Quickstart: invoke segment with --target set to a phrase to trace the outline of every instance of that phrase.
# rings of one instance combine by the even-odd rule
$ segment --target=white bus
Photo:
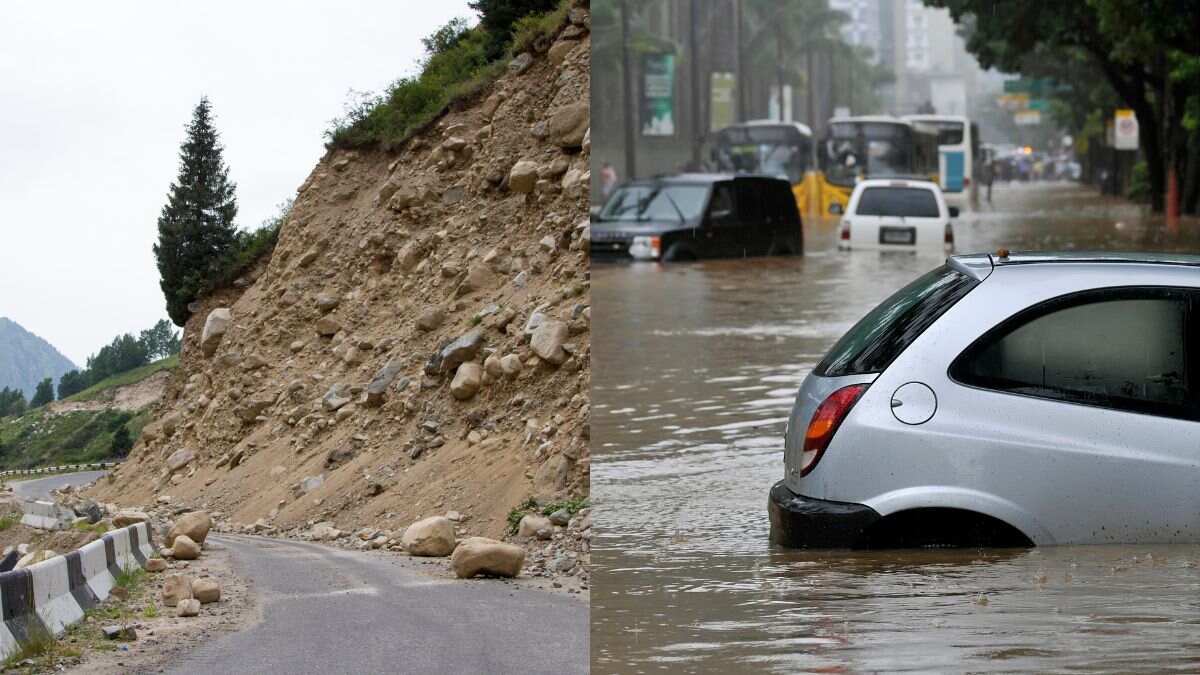
[[[919,114],[905,116],[906,120],[922,122],[937,128],[939,153],[939,183],[948,200],[977,204],[979,175],[974,160],[980,156],[978,127],[964,116]]]

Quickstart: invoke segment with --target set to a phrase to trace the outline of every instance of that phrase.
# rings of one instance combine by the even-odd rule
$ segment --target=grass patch
[[[15,669],[23,665],[23,661],[33,661],[34,665],[30,667],[34,669],[39,661],[46,660],[53,657],[59,646],[56,638],[43,628],[32,627],[29,642],[20,644],[18,650],[4,660],[2,665],[4,670]]]
[[[136,414],[117,410],[77,411],[51,415],[41,409],[15,418],[0,419],[0,469],[30,469],[40,467],[90,463],[110,460],[117,456],[113,451],[113,437],[123,427],[130,440],[135,441],[146,421],[149,411]]]
[[[80,531],[101,534],[108,532],[110,528],[106,522],[101,521],[94,524],[83,522],[72,524],[73,529]]]
[[[542,515],[547,517],[560,510],[566,510],[571,518],[581,510],[588,507],[590,502],[588,496],[582,496],[574,499],[565,501],[552,503],[545,506],[542,510]]]
[[[9,529],[20,522],[20,518],[11,514],[0,516],[0,531],[4,531]]]
[[[115,586],[126,590],[131,594],[139,590],[145,580],[146,572],[141,567],[124,571],[115,576]]]
[[[150,364],[111,376],[63,400],[68,401],[89,401],[97,399],[110,389],[137,383],[163,370],[170,370],[178,366],[179,360],[178,354]]]
[[[147,619],[151,619],[159,617],[159,609],[155,603],[151,602],[144,609],[142,613],[143,618]]]
[[[531,497],[510,511],[507,517],[508,534],[511,536],[518,532],[520,522],[523,517],[532,512],[536,512],[538,505],[536,500]]]

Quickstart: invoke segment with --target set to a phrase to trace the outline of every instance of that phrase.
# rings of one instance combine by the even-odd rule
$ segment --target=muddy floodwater
[[[1200,546],[1083,546],[1019,550],[803,552],[768,545],[767,489],[782,476],[782,428],[798,385],[824,352],[855,320],[899,286],[942,262],[943,256],[836,251],[834,224],[806,226],[806,256],[674,265],[596,265],[593,269],[594,342],[592,495],[597,507],[593,555],[592,672],[1096,672],[1200,672]],[[1039,249],[1200,250],[1197,222],[1184,223],[1183,235],[1169,234],[1138,209],[1068,184],[996,186],[993,205],[964,213],[956,227],[959,252]]]

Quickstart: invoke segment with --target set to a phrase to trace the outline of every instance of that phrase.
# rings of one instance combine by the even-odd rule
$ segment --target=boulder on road
[[[193,598],[204,604],[220,601],[220,584],[214,579],[205,577],[193,580],[191,585]]]
[[[445,517],[435,516],[414,523],[406,529],[402,538],[402,545],[411,555],[440,557],[450,555],[454,550],[456,541],[453,523]]]
[[[156,573],[165,571],[168,567],[165,559],[161,558],[149,558],[146,563],[145,568],[147,572]]]
[[[174,557],[179,560],[194,560],[199,558],[201,551],[200,545],[187,536],[181,534],[176,537],[172,548]]]
[[[481,537],[469,537],[458,544],[451,557],[451,567],[458,578],[468,578],[480,575],[504,577],[515,577],[520,573],[525,559],[525,550],[519,546]]]
[[[214,354],[223,336],[227,331],[232,318],[229,308],[218,308],[211,311],[206,319],[202,333],[201,344],[204,355],[210,357]]]
[[[177,605],[177,617],[193,617],[199,614],[201,604],[199,600],[192,598],[180,600]]]
[[[161,598],[164,605],[173,607],[178,605],[180,601],[192,598],[192,578],[185,575],[171,575],[164,579]]]
[[[165,546],[172,547],[178,536],[184,535],[197,544],[203,544],[212,526],[212,519],[206,511],[194,511],[185,514],[178,518],[166,536],[165,541]]]

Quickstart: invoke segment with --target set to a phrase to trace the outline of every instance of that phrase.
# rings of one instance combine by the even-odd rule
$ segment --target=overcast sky
[[[401,75],[412,74],[422,49],[419,40],[456,15],[475,19],[464,0],[341,0],[286,2],[208,0],[202,3],[154,1],[57,2],[6,0],[0,31],[0,312],[49,341],[78,365],[118,333],[138,331],[167,316],[151,248],[156,238],[156,220],[178,168],[178,152],[191,111],[203,94],[210,98],[238,194],[240,227],[258,226],[301,184],[323,152],[323,133],[329,120],[341,114],[348,89],[378,91]]]

